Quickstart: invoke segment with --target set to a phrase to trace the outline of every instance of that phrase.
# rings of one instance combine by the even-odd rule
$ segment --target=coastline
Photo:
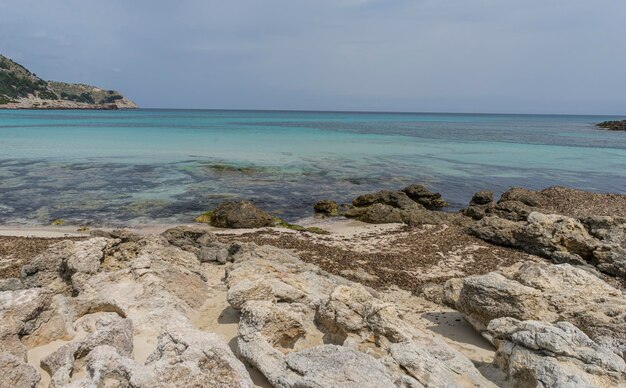
[[[478,192],[461,214],[435,210],[446,204],[439,195],[414,184],[401,191],[382,191],[355,198],[353,207],[343,212],[351,218],[318,216],[299,220],[300,226],[322,228],[325,234],[282,227],[219,228],[201,223],[181,225],[161,224],[86,230],[79,226],[0,226],[0,293],[9,301],[2,313],[18,320],[35,308],[36,329],[9,341],[11,353],[24,356],[19,371],[41,388],[51,383],[99,382],[102,376],[118,376],[110,367],[126,369],[130,379],[145,378],[154,386],[185,382],[214,381],[216,373],[229,376],[241,386],[272,387],[287,378],[301,378],[288,367],[290,357],[303,357],[308,366],[330,357],[332,362],[323,366],[324,373],[307,377],[332,385],[340,383],[348,371],[356,371],[367,380],[386,387],[390,381],[413,379],[484,386],[503,386],[520,383],[516,369],[509,369],[512,347],[533,361],[525,371],[540,379],[569,376],[604,387],[624,384],[626,346],[621,316],[626,316],[626,274],[619,274],[620,259],[626,242],[626,195],[592,193],[555,187],[539,191],[510,189],[496,202],[491,192]],[[272,217],[244,201],[213,211],[233,222],[255,222]],[[69,357],[61,370],[52,361],[73,348],[89,349],[87,357]],[[527,344],[506,330],[524,330],[547,339]],[[569,354],[556,358],[549,356],[552,342],[567,343]],[[166,349],[178,343],[186,344],[184,352],[176,357],[186,363],[175,363]],[[315,210],[335,214],[331,201],[321,201]],[[595,365],[592,375],[579,360],[594,364],[598,358],[609,361]],[[219,373],[213,368],[187,368],[217,362]],[[0,325],[10,337],[14,326]],[[218,362],[208,349],[220,349]],[[585,358],[591,348],[597,356]]]

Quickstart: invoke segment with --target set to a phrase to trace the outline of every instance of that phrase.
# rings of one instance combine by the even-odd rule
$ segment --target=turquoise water
[[[247,198],[291,221],[310,215],[313,202],[325,198],[347,201],[359,194],[385,188],[399,188],[411,183],[424,183],[443,194],[455,210],[465,205],[476,190],[487,189],[501,192],[512,186],[535,188],[559,185],[603,192],[626,192],[626,134],[596,129],[592,124],[615,117],[546,115],[413,114],[302,112],[167,110],[137,110],[133,111],[0,111],[0,222],[42,224],[61,218],[71,222],[96,224],[186,222],[225,199]]]

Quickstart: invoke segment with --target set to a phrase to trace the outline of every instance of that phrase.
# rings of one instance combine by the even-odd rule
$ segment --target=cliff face
[[[0,109],[133,109],[138,107],[135,103],[114,90],[104,90],[93,86],[81,84],[73,84],[43,80],[24,67],[8,58],[0,55]]]

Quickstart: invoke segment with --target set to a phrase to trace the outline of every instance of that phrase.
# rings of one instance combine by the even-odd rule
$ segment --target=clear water
[[[596,129],[592,124],[615,117],[543,115],[415,114],[181,110],[137,110],[133,111],[0,111],[0,223],[46,224],[55,218],[77,223],[103,224],[187,222],[225,199],[246,198],[290,221],[310,215],[314,201],[326,198],[347,202],[356,195],[385,188],[399,188],[412,183],[424,183],[443,194],[454,210],[464,206],[476,190],[489,189],[499,193],[512,186],[536,188],[559,185],[603,192],[626,192],[626,134]]]

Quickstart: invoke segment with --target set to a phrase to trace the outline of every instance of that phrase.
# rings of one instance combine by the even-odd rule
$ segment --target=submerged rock
[[[268,226],[272,226],[274,223],[273,217],[268,213],[261,210],[249,201],[227,201],[220,204],[211,214],[211,225],[223,228],[256,228]]]

